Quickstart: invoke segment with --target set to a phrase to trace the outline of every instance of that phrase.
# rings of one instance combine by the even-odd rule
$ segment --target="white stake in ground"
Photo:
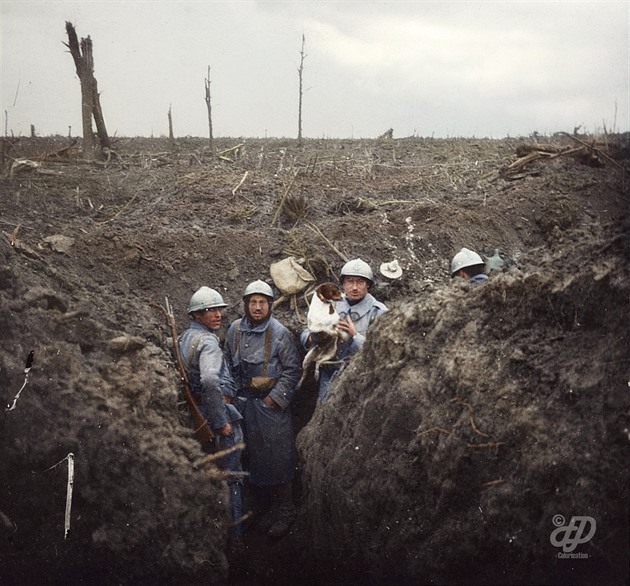
[[[26,386],[28,381],[28,374],[32,366],[34,354],[31,350],[27,358],[26,365],[24,371],[25,376],[24,381],[22,386],[15,396],[13,402],[6,407],[6,411],[11,411],[15,409],[16,405],[21,393]]]
[[[71,452],[62,460],[48,469],[50,470],[67,460],[68,462],[68,470],[67,491],[65,512],[64,535],[64,539],[66,539],[70,530],[72,498],[74,479],[74,454]]]

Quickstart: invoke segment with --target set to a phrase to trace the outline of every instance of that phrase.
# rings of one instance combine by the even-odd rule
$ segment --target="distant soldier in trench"
[[[462,248],[452,259],[450,267],[451,278],[460,278],[464,279],[473,285],[480,285],[488,282],[488,277],[485,273],[486,265],[480,255],[473,251],[467,248]]]
[[[245,315],[231,324],[226,335],[226,354],[239,389],[237,404],[244,417],[245,439],[245,467],[249,474],[248,492],[253,498],[260,529],[273,538],[280,538],[288,532],[296,516],[292,488],[297,458],[290,405],[296,391],[300,373],[300,358],[297,343],[292,333],[271,315],[274,295],[270,286],[261,279],[247,285],[243,297]]]
[[[347,262],[340,271],[340,279],[344,293],[343,300],[336,302],[336,308],[340,316],[339,327],[350,337],[345,341],[339,341],[334,361],[328,364],[323,363],[320,370],[318,397],[318,402],[322,403],[326,401],[331,383],[351,357],[358,352],[364,343],[368,328],[376,318],[386,312],[388,308],[369,293],[369,289],[374,283],[374,276],[371,267],[364,261],[358,258]],[[300,338],[303,347],[308,350],[312,344],[311,333],[307,328],[302,331]]]
[[[222,297],[216,290],[204,286],[195,292],[190,299],[187,310],[192,320],[190,326],[180,335],[178,343],[182,362],[187,374],[192,393],[199,402],[200,410],[214,433],[217,450],[226,450],[243,441],[242,416],[233,404],[238,389],[233,379],[216,332],[220,329],[222,321],[222,309],[227,306]],[[243,487],[241,458],[241,450],[236,450],[220,459],[220,463],[224,470],[238,473],[228,479],[232,525],[230,532],[230,547],[239,548],[242,544],[242,530],[240,522],[243,511]]]

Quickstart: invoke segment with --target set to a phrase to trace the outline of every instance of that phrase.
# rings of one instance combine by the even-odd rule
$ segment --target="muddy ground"
[[[629,329],[628,138],[558,136],[495,140],[479,139],[307,140],[220,139],[210,148],[204,140],[118,139],[109,161],[85,162],[73,141],[59,137],[5,140],[0,191],[0,393],[4,405],[0,419],[0,584],[130,584],[136,582],[222,584],[625,584],[628,578]],[[405,272],[394,282],[379,275],[372,293],[391,308],[332,390],[330,402],[316,408],[314,383],[310,379],[293,406],[300,461],[295,484],[299,517],[289,536],[273,543],[257,533],[255,521],[248,521],[247,549],[239,560],[226,558],[226,481],[192,439],[171,356],[169,333],[158,307],[170,299],[180,331],[187,325],[187,299],[202,284],[220,289],[229,305],[225,324],[240,315],[240,292],[251,279],[270,279],[269,264],[292,255],[320,281],[335,279],[344,258],[363,257],[377,272],[380,263],[397,259]],[[448,279],[448,260],[464,245],[488,257],[498,248],[507,266],[477,290]],[[583,557],[558,557],[562,549],[550,542],[558,518],[592,517],[597,532],[575,550]],[[298,334],[306,303],[298,296],[297,313],[286,300],[277,305],[276,316]],[[74,463],[72,499],[68,498],[68,463]]]

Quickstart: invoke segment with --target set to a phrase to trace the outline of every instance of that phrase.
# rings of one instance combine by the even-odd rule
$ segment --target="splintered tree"
[[[304,49],[305,49],[305,38],[302,34],[302,45],[300,53],[301,58],[300,61],[300,65],[298,70],[299,76],[299,92],[298,115],[298,142],[301,146],[302,142],[302,109],[303,87],[303,67],[306,56]]]
[[[173,128],[172,109],[171,105],[169,105],[169,108],[167,116],[168,116],[169,138],[169,146],[172,150],[175,146],[175,141]]]
[[[213,144],[213,134],[212,115],[211,108],[210,77],[210,66],[208,66],[208,75],[205,81],[205,99],[207,107],[208,118],[209,134],[209,145],[212,150]]]
[[[68,43],[63,43],[68,47],[73,58],[81,87],[82,107],[83,145],[84,156],[95,159],[97,152],[97,147],[92,127],[93,118],[96,126],[101,155],[105,149],[110,149],[110,144],[101,107],[97,84],[94,74],[94,64],[91,37],[83,38],[79,41],[73,24],[66,20],[66,30],[68,37]]]

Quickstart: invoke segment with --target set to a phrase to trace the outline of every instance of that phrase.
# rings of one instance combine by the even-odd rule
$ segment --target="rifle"
[[[182,393],[190,411],[193,421],[195,438],[202,445],[214,439],[214,435],[206,419],[200,411],[196,401],[192,395],[187,375],[182,362],[177,339],[177,331],[174,314],[171,306],[166,296],[165,301],[166,308],[151,304],[160,309],[165,316],[168,324],[170,326],[173,343],[173,351],[182,386]]]

